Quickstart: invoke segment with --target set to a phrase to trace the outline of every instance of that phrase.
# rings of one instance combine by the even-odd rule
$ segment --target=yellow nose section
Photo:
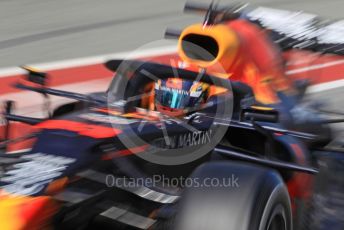
[[[16,196],[12,195],[4,194],[0,190],[0,230],[24,230],[49,229],[49,221],[52,215],[56,212],[57,208],[56,204],[52,201],[50,197],[44,196],[37,197],[23,196]]]
[[[220,72],[226,71],[230,69],[235,61],[240,47],[239,38],[235,32],[227,26],[221,24],[217,25],[205,26],[201,24],[194,24],[184,29],[178,41],[178,51],[180,58],[184,61],[202,68],[211,68],[222,69]]]

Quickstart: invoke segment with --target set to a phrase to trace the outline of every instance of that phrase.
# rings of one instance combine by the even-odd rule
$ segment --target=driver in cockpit
[[[208,84],[200,82],[184,80],[180,78],[169,78],[166,80],[159,80],[155,82],[154,89],[154,99],[155,109],[163,114],[170,116],[176,117],[184,115],[200,107],[205,102],[209,95],[210,91],[210,87]]]

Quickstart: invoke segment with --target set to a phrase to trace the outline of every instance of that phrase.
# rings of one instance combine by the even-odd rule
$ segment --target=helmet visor
[[[163,106],[168,107],[174,109],[184,109],[188,107],[190,107],[190,96],[188,92],[183,90],[176,89],[160,90],[160,89],[155,91],[156,95],[155,96],[156,102]]]

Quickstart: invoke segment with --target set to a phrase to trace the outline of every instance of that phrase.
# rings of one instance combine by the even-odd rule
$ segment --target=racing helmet
[[[208,84],[196,81],[192,81],[186,80],[179,78],[169,78],[165,80],[159,80],[155,82],[154,93],[155,91],[155,106],[158,111],[164,114],[171,116],[180,116],[185,114],[191,111],[197,110],[202,103],[204,103],[208,95],[209,88]]]

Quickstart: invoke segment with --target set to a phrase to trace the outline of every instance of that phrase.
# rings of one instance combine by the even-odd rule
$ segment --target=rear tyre
[[[191,177],[196,182],[194,186],[186,189],[183,198],[181,202],[174,226],[174,229],[183,230],[262,230],[292,230],[292,218],[290,201],[288,193],[283,181],[277,172],[267,169],[247,164],[228,162],[223,162],[219,163],[209,163],[197,168]],[[218,182],[216,186],[207,186],[211,180],[223,182],[221,187]],[[232,180],[231,184],[227,183]]]

